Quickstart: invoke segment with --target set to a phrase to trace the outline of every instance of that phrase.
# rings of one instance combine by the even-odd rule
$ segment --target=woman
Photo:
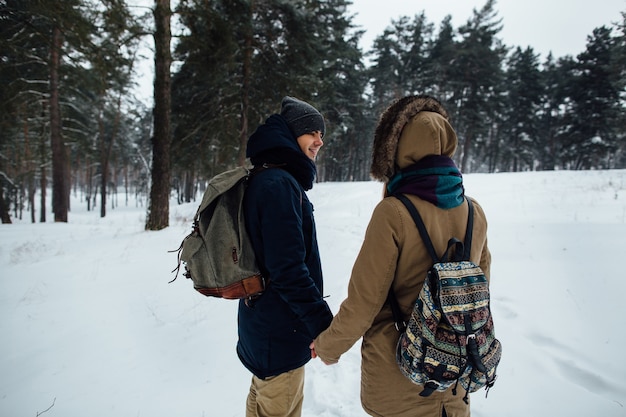
[[[393,194],[404,193],[420,212],[437,253],[443,253],[451,236],[464,236],[467,223],[468,207],[464,202],[464,190],[461,175],[451,158],[457,147],[457,136],[448,121],[447,112],[437,100],[427,96],[409,96],[396,101],[382,115],[375,132],[371,173],[373,177],[385,183],[385,196],[374,210],[359,254],[353,268],[348,288],[348,294],[328,329],[321,333],[311,345],[313,357],[319,356],[325,364],[334,364],[362,336],[361,399],[364,410],[372,416],[397,417],[465,417],[470,415],[469,403],[464,403],[462,394],[454,395],[451,390],[436,392],[427,397],[419,396],[421,389],[401,373],[396,362],[396,347],[399,335],[394,325],[391,309],[386,301],[390,286],[393,289],[404,317],[408,318],[432,262],[408,211]],[[470,260],[481,266],[488,278],[491,257],[487,245],[487,222],[482,208],[472,199],[475,208],[472,245]]]

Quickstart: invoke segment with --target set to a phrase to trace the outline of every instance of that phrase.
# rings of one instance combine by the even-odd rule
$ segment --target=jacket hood
[[[287,148],[301,153],[301,151],[297,143],[296,139],[291,132],[287,123],[284,117],[278,114],[274,114],[267,119],[264,124],[260,125],[250,137],[247,143],[246,156],[252,159],[269,150],[281,148]]]
[[[266,163],[280,166],[294,176],[298,183],[306,190],[311,189],[317,173],[316,166],[313,160],[304,154],[301,149],[291,131],[285,118],[277,113],[268,118],[264,124],[260,125],[250,137],[247,144],[246,155],[250,160],[253,166],[258,166]]]
[[[371,174],[374,179],[387,183],[396,171],[412,165],[428,155],[441,155],[451,157],[456,150],[458,142],[456,134],[448,120],[448,113],[440,102],[430,96],[422,95],[401,98],[390,105],[382,114],[375,131],[374,138]]]

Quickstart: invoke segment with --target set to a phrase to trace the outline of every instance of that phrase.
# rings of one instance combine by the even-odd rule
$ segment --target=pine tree
[[[620,92],[622,102],[626,101],[626,11],[621,13],[621,20],[616,26],[617,34],[615,38],[613,59],[613,66],[616,76],[616,87]],[[626,111],[622,105],[621,114],[616,122],[618,127],[617,132],[617,138],[618,148],[615,154],[615,167],[618,168],[626,167],[626,129],[623,128],[626,126]]]
[[[170,0],[155,0],[154,18],[155,22],[155,32],[154,36],[155,46],[154,120],[154,135],[152,139],[153,150],[152,157],[152,167],[151,174],[152,178],[148,213],[145,230],[159,230],[169,226],[169,201],[171,186],[170,181],[171,177],[170,154],[171,78],[170,70],[171,64],[171,31],[170,27],[171,17]]]
[[[181,19],[189,35],[182,38],[175,52],[182,65],[173,80],[173,116],[175,121],[174,164],[182,176],[196,176],[183,174],[191,167],[199,174],[210,176],[225,169],[244,162],[247,138],[268,115],[278,111],[283,95],[292,95],[310,102],[322,110],[336,108],[331,95],[336,92],[340,82],[332,78],[339,76],[343,82],[354,79],[354,83],[359,84],[358,72],[361,64],[355,41],[347,42],[345,36],[351,26],[345,19],[346,1],[340,0],[283,2],[279,0],[257,1],[243,0],[231,1],[219,0],[205,1],[187,0],[180,3]],[[201,155],[204,162],[202,167],[190,161],[190,157]],[[333,127],[331,122],[327,134],[331,134]],[[351,95],[357,91],[352,87]]]
[[[374,109],[380,114],[392,101],[410,94],[420,94],[433,93],[435,89],[432,82],[435,76],[435,69],[431,56],[433,32],[433,25],[428,22],[423,12],[411,19],[405,15],[396,20],[392,20],[391,26],[385,30],[383,34],[375,39],[373,49],[371,53],[374,57],[370,73],[373,95]]]
[[[444,103],[452,98],[454,91],[454,67],[458,64],[456,63],[458,45],[455,40],[455,31],[451,24],[451,16],[447,15],[441,23],[436,37],[433,42],[430,55],[430,64],[431,68],[430,81],[430,85],[433,90],[432,94]]]
[[[320,108],[326,120],[326,134],[323,147],[317,159],[318,180],[323,181],[331,180],[336,181],[365,180],[369,178],[370,147],[372,135],[367,133],[373,129],[373,122],[367,111],[367,104],[363,95],[368,81],[363,62],[363,56],[357,45],[362,32],[355,31],[351,19],[347,17],[347,2],[343,0],[329,0],[320,3],[320,8],[316,15],[317,22],[316,27],[319,32],[317,37],[321,43],[324,57],[319,75],[320,84],[317,95]]]
[[[87,9],[81,0],[69,0],[62,2],[44,2],[33,0],[20,1],[5,1],[1,5],[3,12],[2,27],[6,34],[14,34],[5,38],[8,61],[3,61],[3,73],[16,75],[14,88],[7,89],[7,94],[13,94],[18,105],[8,111],[11,117],[18,115],[18,120],[24,120],[23,131],[29,133],[24,139],[30,138],[30,132],[39,131],[50,143],[52,170],[52,207],[55,222],[68,222],[70,179],[70,150],[67,145],[68,141],[65,136],[68,130],[64,123],[63,115],[67,110],[63,107],[71,93],[66,75],[82,64],[83,48],[88,43],[92,25],[86,17]],[[40,144],[42,190],[46,188],[46,174],[43,167],[48,157],[46,144]],[[42,191],[41,220],[45,222],[45,192]],[[31,181],[31,191],[34,186]]]
[[[471,155],[473,151],[480,151],[481,144],[487,136],[496,110],[500,105],[501,93],[502,62],[506,54],[506,49],[496,35],[502,30],[501,20],[497,18],[497,13],[494,9],[495,0],[488,0],[481,10],[473,10],[473,16],[459,30],[461,37],[457,50],[457,55],[452,70],[453,95],[448,101],[454,105],[450,110],[455,121],[461,149],[461,171],[468,172],[470,168]]]
[[[620,100],[619,74],[613,65],[615,58],[615,39],[611,36],[612,30],[604,26],[596,29],[588,39],[586,50],[577,57],[574,82],[570,91],[571,107],[566,116],[567,129],[562,133],[567,152],[566,157],[574,169],[608,168],[614,167],[611,156],[617,149],[619,122],[623,111]]]
[[[542,65],[541,77],[542,93],[541,102],[542,106],[538,116],[539,127],[537,137],[538,144],[536,157],[537,169],[544,170],[553,170],[561,167],[562,153],[562,144],[558,135],[563,117],[563,111],[566,106],[566,99],[565,86],[568,82],[570,74],[567,70],[570,66],[571,59],[567,58],[556,61],[550,53]]]
[[[516,172],[523,170],[530,170],[534,169],[535,152],[538,147],[537,140],[539,132],[538,125],[542,93],[541,74],[539,68],[538,55],[529,47],[524,50],[518,47],[510,56],[507,63],[507,69],[505,75],[505,83],[507,87],[506,101],[503,107],[504,119],[503,125],[500,130],[503,136],[502,151],[502,156],[506,163],[502,165],[503,170]]]

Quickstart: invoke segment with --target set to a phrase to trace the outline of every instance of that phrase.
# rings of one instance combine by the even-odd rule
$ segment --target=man
[[[246,410],[246,417],[267,417],[271,416],[292,417],[300,416],[303,402],[304,366],[310,359],[309,343],[332,321],[332,313],[323,298],[322,274],[312,205],[304,192],[312,188],[316,173],[315,158],[322,145],[325,126],[322,115],[313,107],[307,103],[292,97],[284,97],[280,114],[271,115],[248,139],[247,154],[256,170],[249,183],[244,201],[246,224],[260,269],[267,282],[266,291],[257,299],[241,301],[239,307],[239,337],[237,351],[241,361],[253,374]]]

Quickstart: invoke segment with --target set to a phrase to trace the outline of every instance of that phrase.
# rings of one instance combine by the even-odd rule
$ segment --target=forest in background
[[[487,0],[462,26],[452,27],[450,15],[438,23],[429,22],[423,13],[395,18],[367,52],[358,47],[363,31],[354,25],[345,0],[179,0],[173,10],[169,0],[155,0],[151,7],[136,6],[132,0],[0,0],[0,213],[3,224],[29,213],[32,222],[46,222],[46,214],[52,212],[55,221],[68,222],[70,193],[77,193],[91,211],[98,209],[103,217],[118,204],[147,203],[146,229],[157,230],[168,226],[170,196],[181,202],[193,201],[211,176],[245,162],[246,139],[269,114],[277,112],[283,95],[292,95],[313,103],[324,115],[327,122],[326,142],[317,159],[318,181],[353,181],[369,179],[371,142],[378,116],[393,100],[411,94],[430,94],[443,102],[460,139],[456,160],[463,173],[626,168],[626,12],[588,34],[586,48],[576,56],[542,57],[531,48],[504,44],[499,35],[502,28],[495,0]],[[151,108],[133,95],[136,67],[147,37],[154,42],[154,104]]]

